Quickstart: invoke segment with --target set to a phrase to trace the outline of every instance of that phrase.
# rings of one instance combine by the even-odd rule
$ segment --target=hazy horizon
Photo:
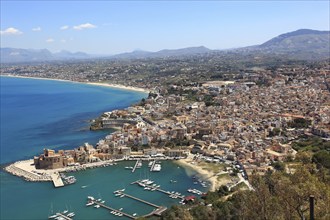
[[[329,30],[330,1],[296,1],[292,2],[276,1],[269,2],[253,1],[223,1],[201,2],[196,1],[170,2],[161,1],[151,2],[82,1],[56,2],[24,1],[1,1],[1,48],[8,47],[30,49],[47,49],[54,53],[63,50],[74,52],[82,51],[91,54],[115,54],[140,50],[155,52],[164,49],[174,49],[190,47],[204,46],[210,49],[225,49],[242,47],[261,44],[270,39],[284,33],[300,29]]]

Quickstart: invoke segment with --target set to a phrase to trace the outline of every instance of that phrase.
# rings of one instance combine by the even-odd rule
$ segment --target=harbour
[[[36,193],[43,195],[43,199],[38,204],[40,212],[28,212],[33,209],[30,204],[26,204],[22,211],[27,216],[31,219],[43,219],[48,216],[49,204],[54,203],[54,210],[63,210],[63,207],[67,205],[76,214],[75,218],[102,219],[108,218],[115,219],[119,219],[123,217],[111,214],[109,210],[105,210],[99,201],[100,208],[86,207],[85,203],[87,195],[97,195],[105,201],[104,205],[111,207],[114,211],[118,213],[119,209],[123,207],[122,211],[134,217],[147,215],[153,212],[158,207],[169,207],[175,204],[179,204],[180,198],[175,199],[170,197],[172,191],[181,193],[183,195],[188,195],[187,188],[198,187],[192,183],[194,182],[193,176],[197,173],[192,170],[187,170],[180,168],[171,161],[162,161],[162,172],[150,172],[148,165],[148,161],[144,161],[141,169],[137,169],[134,173],[128,172],[123,172],[126,166],[130,166],[134,165],[135,161],[121,161],[117,165],[77,171],[73,174],[77,180],[76,183],[64,187],[54,188],[53,183],[49,182],[30,183],[19,179],[6,173],[2,173],[7,177],[2,180],[9,179],[12,181],[18,181],[23,183],[26,190],[22,191],[14,198],[22,198],[18,201],[24,201],[24,198],[30,198],[34,197]],[[157,190],[145,190],[137,184],[130,184],[146,176],[156,182],[154,184],[162,186]],[[116,196],[112,193],[120,188],[126,188],[124,197]],[[151,203],[155,205],[154,207],[131,198],[128,195],[132,196]],[[18,202],[9,197],[6,200],[7,204],[13,204]],[[7,187],[8,192],[14,193],[17,189],[13,186],[11,189]],[[160,213],[162,209],[158,208],[159,212],[155,211],[152,215]],[[179,179],[176,183],[171,182],[172,179]],[[198,190],[206,190],[201,187]],[[21,215],[18,212],[16,216]],[[132,215],[137,212],[136,216]],[[64,200],[66,204],[62,204]],[[152,189],[152,183],[150,188]]]

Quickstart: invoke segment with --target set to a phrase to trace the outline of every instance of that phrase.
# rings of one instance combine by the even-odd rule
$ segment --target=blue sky
[[[113,54],[140,49],[151,51],[157,51],[163,49],[172,49],[203,45],[212,49],[222,49],[260,44],[280,34],[303,28],[319,30],[330,30],[330,5],[329,1],[207,1],[70,1],[15,1],[1,0],[1,47],[6,47],[40,49],[46,48],[53,52],[61,50],[68,50],[73,52],[80,51],[95,54]]]

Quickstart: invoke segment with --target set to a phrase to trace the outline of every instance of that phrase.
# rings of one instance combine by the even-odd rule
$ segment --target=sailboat
[[[67,206],[66,205],[66,210],[65,210],[61,213],[64,214],[68,213],[68,211],[69,211]]]
[[[59,216],[56,214],[54,216],[53,211],[53,204],[51,204],[51,209],[50,210],[51,216],[50,214],[48,218],[51,219],[53,219]]]

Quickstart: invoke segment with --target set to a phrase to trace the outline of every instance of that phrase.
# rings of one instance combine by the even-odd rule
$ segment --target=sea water
[[[76,83],[22,78],[0,77],[1,92],[0,145],[2,165],[18,160],[28,159],[41,153],[43,148],[62,149],[72,149],[87,142],[93,145],[111,131],[89,131],[90,120],[99,116],[102,112],[125,108],[137,102],[148,95],[144,93]],[[125,217],[116,217],[103,208],[86,207],[87,196],[93,196],[105,200],[105,204],[117,209],[122,208],[126,212],[130,214],[136,213],[140,216],[151,212],[154,208],[126,197],[122,198],[115,197],[113,191],[124,188],[127,193],[156,204],[169,207],[174,204],[178,204],[179,199],[173,199],[158,191],[146,191],[137,185],[129,184],[137,179],[146,178],[152,179],[165,190],[186,193],[188,188],[196,188],[202,190],[199,185],[194,185],[191,176],[197,174],[193,171],[185,169],[169,161],[163,161],[161,172],[150,172],[147,163],[133,173],[124,166],[134,166],[134,161],[125,161],[112,166],[71,173],[78,181],[74,184],[59,188],[54,188],[52,182],[28,182],[2,171],[0,172],[1,208],[0,212],[1,219],[32,219],[46,219],[53,213],[68,209],[76,213],[75,219],[125,219]]]

